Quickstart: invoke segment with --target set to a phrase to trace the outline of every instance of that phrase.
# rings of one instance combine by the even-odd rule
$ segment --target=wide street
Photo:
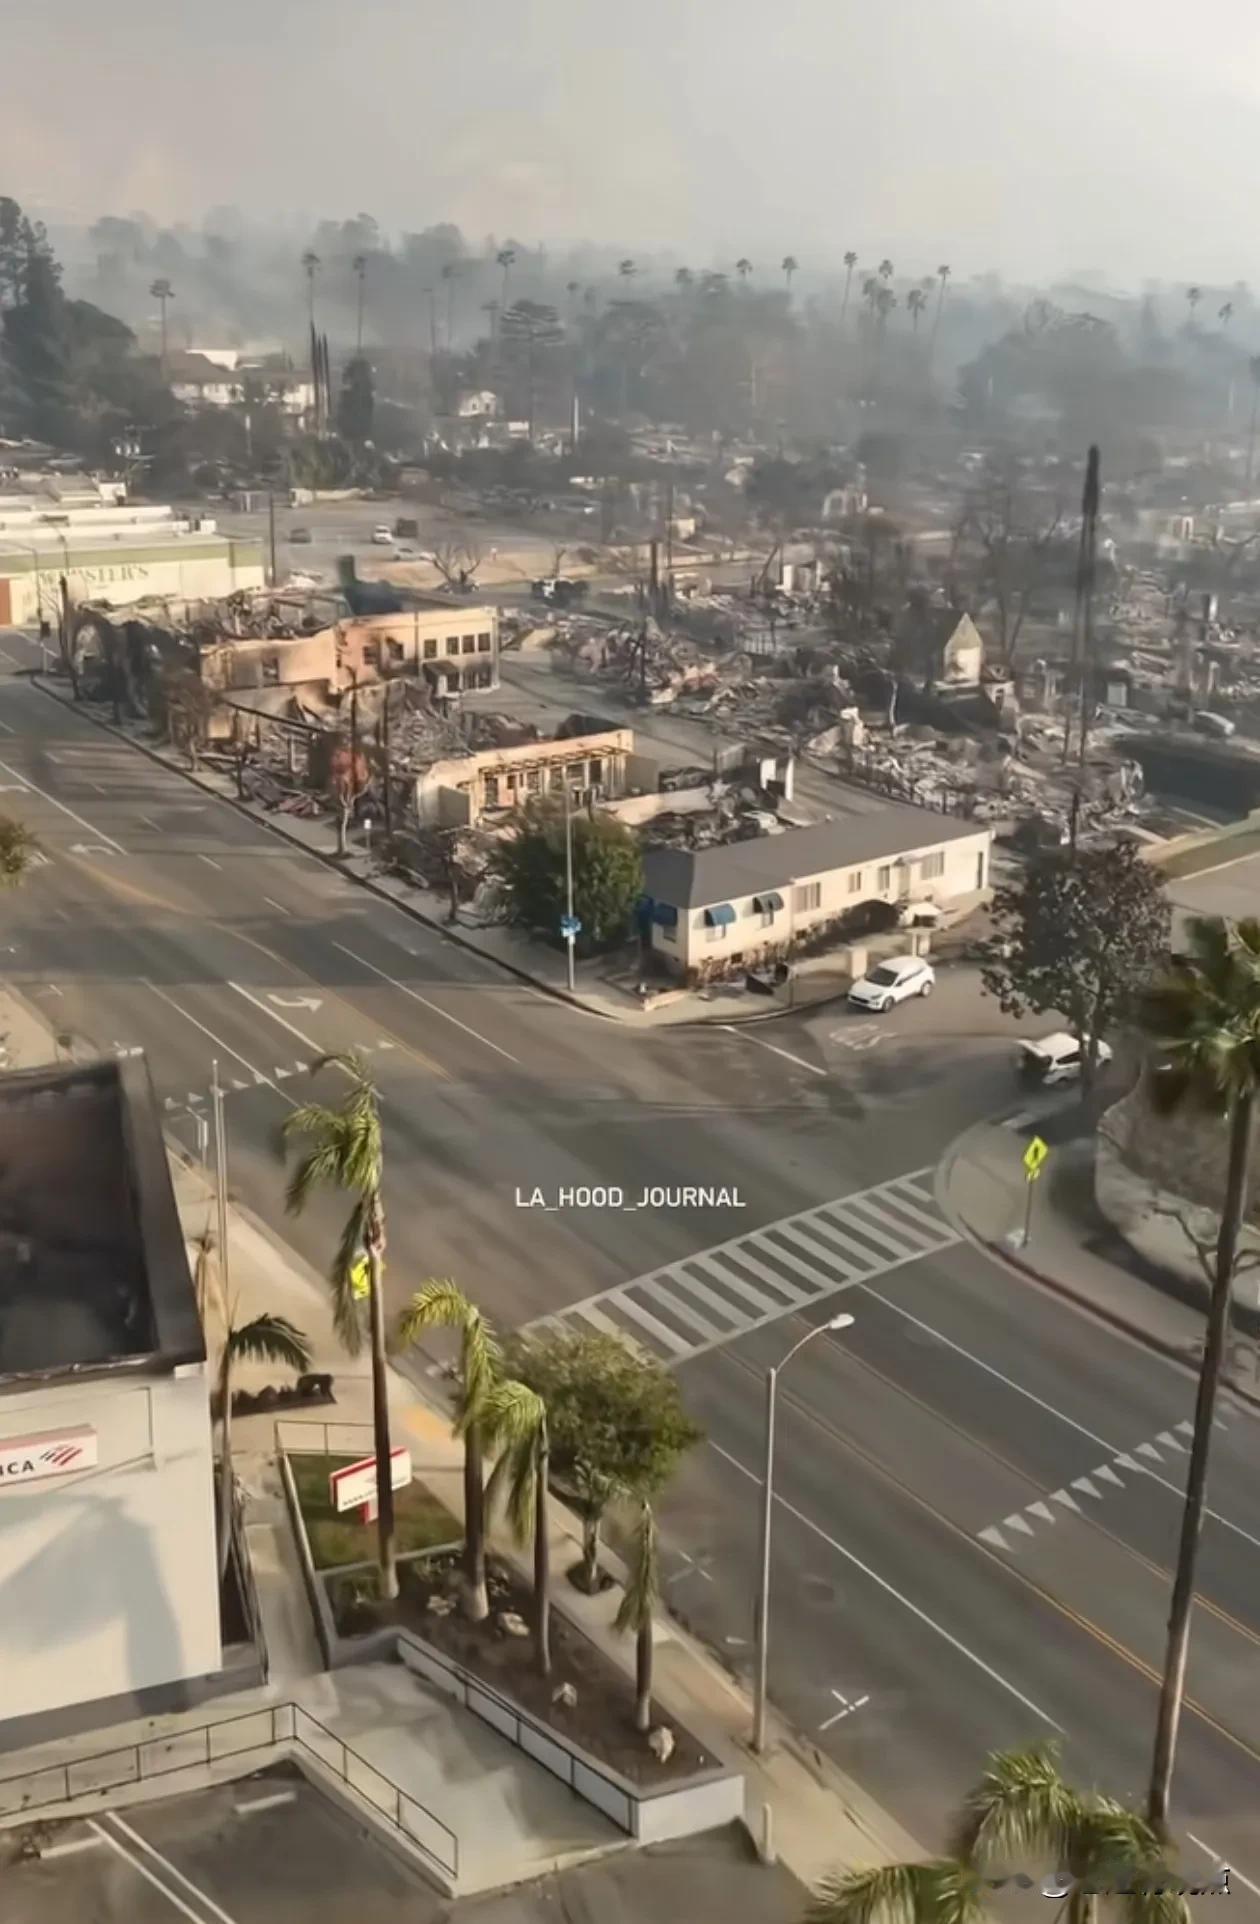
[[[312,1091],[304,1068],[324,1050],[362,1048],[380,1081],[387,1134],[390,1292],[395,1306],[428,1274],[452,1274],[505,1329],[546,1317],[625,1330],[673,1364],[710,1439],[682,1475],[664,1516],[668,1601],[740,1670],[750,1666],[765,1367],[841,1305],[857,1320],[797,1358],[781,1390],[771,1689],[784,1713],[931,1848],[988,1749],[1061,1734],[1072,1770],[1118,1794],[1141,1795],[1148,1760],[1193,1384],[1191,1377],[1034,1288],[958,1239],[936,1202],[933,1172],[950,1140],[972,1120],[1017,1109],[1006,1031],[966,970],[943,971],[936,998],[876,1024],[831,1007],[746,1030],[627,1031],[526,988],[48,697],[17,672],[33,659],[20,635],[0,635],[0,809],[23,817],[47,859],[5,904],[4,973],[62,1032],[106,1053],[143,1048],[172,1131],[194,1143],[215,1057],[226,1085],[233,1192],[322,1269],[338,1219],[331,1205],[289,1222],[274,1139],[286,1115]],[[1232,1865],[1243,1910],[1260,1919],[1260,1512],[1253,1417],[1227,1406],[1221,1419],[1174,1803],[1179,1830]],[[651,1187],[725,1189],[726,1201],[635,1206]],[[561,1190],[621,1188],[624,1207],[562,1205]]]

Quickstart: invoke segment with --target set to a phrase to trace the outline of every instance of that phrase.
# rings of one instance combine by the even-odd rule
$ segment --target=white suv
[[[935,971],[923,958],[914,955],[888,958],[851,986],[847,1000],[854,1006],[880,1013],[897,1003],[915,996],[924,997],[930,995],[935,985]]]

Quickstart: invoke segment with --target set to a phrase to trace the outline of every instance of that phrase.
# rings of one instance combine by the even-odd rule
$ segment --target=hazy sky
[[[197,221],[211,205],[232,202],[257,215],[373,213],[391,232],[452,218],[476,241],[491,232],[528,241],[600,238],[644,253],[658,245],[703,265],[744,252],[766,267],[790,250],[807,266],[835,262],[846,247],[891,253],[900,271],[929,271],[942,259],[964,275],[993,268],[1017,276],[1099,267],[1119,279],[1260,280],[1260,230],[1253,191],[1260,166],[1260,7],[1250,0],[706,0],[307,0],[3,0],[3,61],[0,65],[0,189],[60,220],[146,209],[160,219]]]

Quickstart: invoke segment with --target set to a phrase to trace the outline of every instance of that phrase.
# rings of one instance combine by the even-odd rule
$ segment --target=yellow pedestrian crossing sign
[[[1049,1153],[1048,1145],[1038,1136],[1034,1136],[1028,1144],[1023,1159],[1028,1181],[1032,1182],[1036,1180]]]
[[[355,1260],[350,1273],[351,1287],[354,1298],[359,1301],[367,1299],[370,1293],[370,1270],[367,1255],[361,1255]]]

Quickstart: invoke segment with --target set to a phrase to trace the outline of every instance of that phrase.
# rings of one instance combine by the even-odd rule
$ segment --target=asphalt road
[[[363,1047],[381,1079],[389,1156],[390,1286],[397,1302],[430,1273],[453,1273],[504,1327],[570,1311],[637,1330],[674,1362],[711,1440],[687,1468],[664,1514],[671,1602],[737,1666],[749,1662],[764,1368],[842,1300],[857,1322],[842,1338],[825,1337],[793,1363],[781,1400],[772,1687],[782,1709],[930,1846],[989,1748],[1062,1732],[1073,1769],[1115,1791],[1140,1793],[1150,1741],[1192,1380],[959,1244],[932,1201],[932,1169],[949,1138],[974,1118],[1013,1107],[1006,1037],[967,973],[943,971],[936,998],[876,1024],[832,1008],[744,1031],[627,1032],[532,993],[12,676],[0,681],[0,806],[23,814],[49,859],[6,905],[5,973],[64,1030],[105,1050],[143,1047],[172,1127],[190,1131],[216,1056],[229,1082],[232,1187],[262,1218],[283,1225],[275,1130],[310,1085],[301,1068],[324,1049]],[[1184,1830],[1236,1866],[1241,1901],[1260,1917],[1260,1516],[1253,1418],[1228,1410],[1219,1439],[1175,1800]],[[742,1206],[632,1206],[651,1185],[724,1187]],[[285,1231],[322,1268],[337,1219],[324,1207]],[[563,1206],[560,1190],[622,1187],[624,1208]],[[18,638],[1,638],[13,663],[25,658]]]

